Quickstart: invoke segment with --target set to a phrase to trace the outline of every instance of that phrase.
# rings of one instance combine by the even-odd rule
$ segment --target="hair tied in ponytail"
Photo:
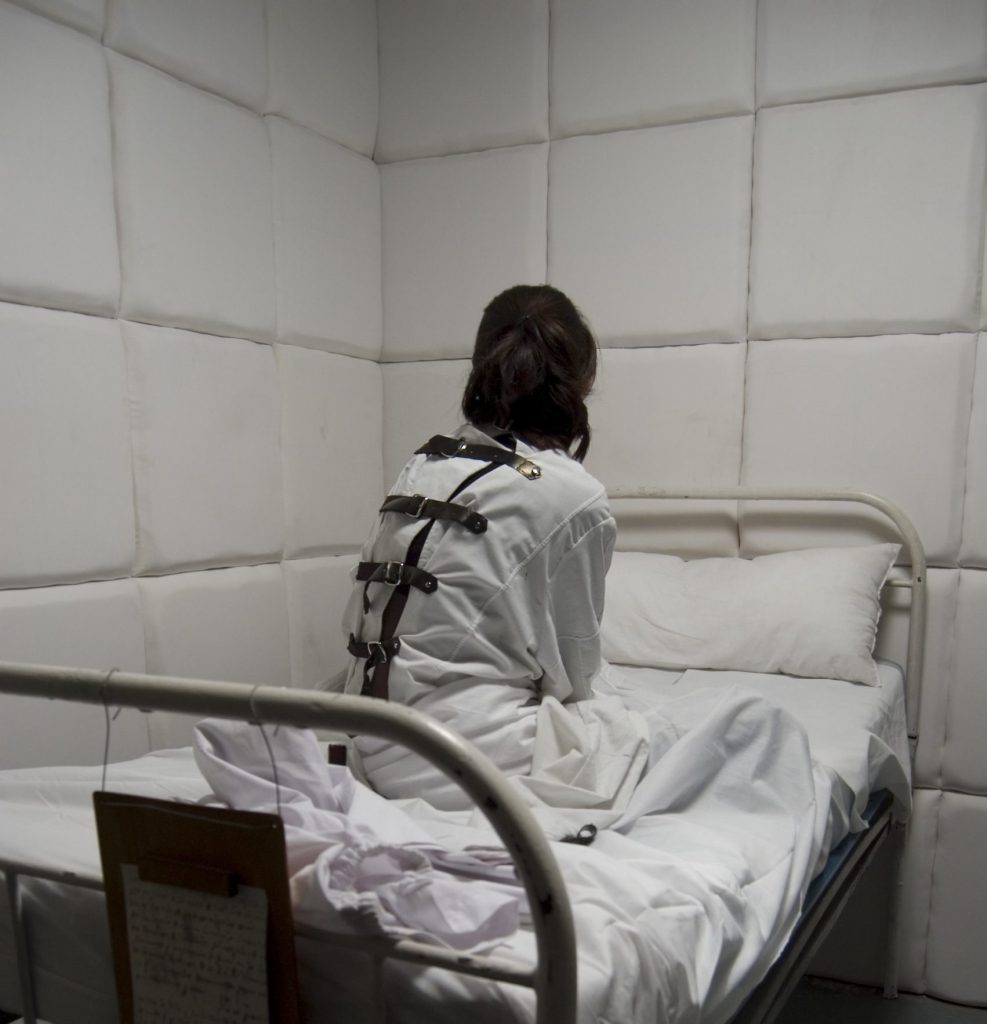
[[[596,374],[596,341],[579,311],[563,293],[548,285],[517,285],[499,294],[486,307],[477,332],[470,375],[464,390],[462,406],[466,419],[475,424],[493,424],[503,428],[509,424],[514,435],[537,449],[570,450],[575,444],[574,459],[583,460],[589,445],[590,435],[585,400]]]

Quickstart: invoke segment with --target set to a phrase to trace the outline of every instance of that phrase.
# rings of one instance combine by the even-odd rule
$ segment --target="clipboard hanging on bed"
[[[121,1023],[131,1024],[300,1024],[296,963],[282,820],[275,815],[202,806],[96,791],[94,800]]]

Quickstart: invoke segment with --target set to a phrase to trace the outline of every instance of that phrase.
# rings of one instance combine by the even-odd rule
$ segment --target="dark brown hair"
[[[463,395],[462,408],[467,420],[478,425],[490,425],[510,431],[533,447],[569,450],[577,442],[573,457],[582,462],[588,450],[591,435],[585,401],[596,377],[597,345],[588,324],[567,296],[549,285],[517,285],[497,295],[486,307],[478,329],[472,361],[472,369]]]

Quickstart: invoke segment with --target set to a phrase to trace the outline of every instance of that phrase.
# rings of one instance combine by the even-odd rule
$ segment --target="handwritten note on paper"
[[[269,1024],[266,957],[267,895],[263,889],[241,886],[235,897],[218,896],[140,879],[135,865],[121,865],[123,875],[135,1022],[139,1024]]]

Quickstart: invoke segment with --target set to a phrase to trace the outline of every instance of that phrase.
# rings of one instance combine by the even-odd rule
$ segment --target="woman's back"
[[[407,586],[407,597],[393,633],[400,640],[386,670],[387,697],[454,722],[510,773],[525,773],[530,766],[536,704],[546,695],[562,700],[588,698],[599,666],[599,622],[603,604],[603,582],[614,540],[614,526],[601,485],[564,452],[534,450],[519,441],[515,452],[536,466],[538,475],[525,475],[505,463],[479,474],[488,463],[468,458],[415,454],[397,479],[391,495],[417,498],[412,502],[389,502],[407,510],[383,511],[362,555],[364,564],[381,568],[362,572],[378,578],[356,586],[346,616],[346,628],[359,644],[387,634],[388,605],[395,600],[397,569],[387,563],[406,563],[416,538],[428,527],[417,561],[418,585]],[[404,756],[371,741],[362,743],[366,770],[376,785],[389,795],[408,795],[420,781]],[[419,498],[454,502],[474,514],[470,521],[418,518],[411,513],[422,504]],[[377,666],[354,657],[347,677],[346,692],[369,691]],[[511,450],[474,427],[466,424],[455,436],[474,446]],[[485,528],[478,532],[476,515],[483,518]]]

